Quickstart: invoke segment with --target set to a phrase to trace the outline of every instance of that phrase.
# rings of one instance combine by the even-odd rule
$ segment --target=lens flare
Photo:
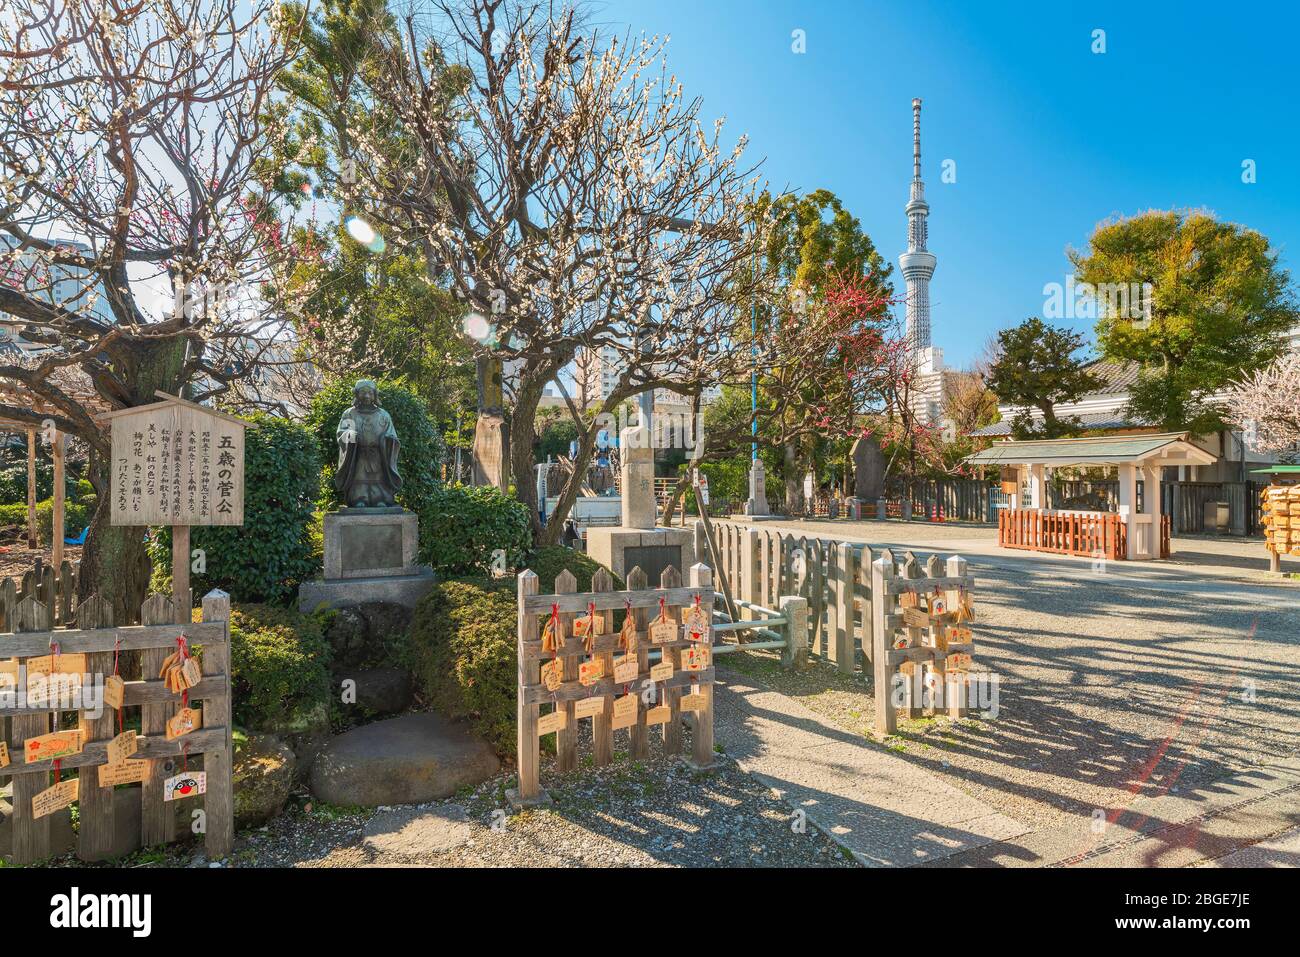
[[[493,327],[484,316],[475,312],[468,315],[464,321],[464,331],[468,336],[481,343],[487,343],[493,336]]]
[[[385,247],[385,242],[371,224],[357,216],[348,216],[343,223],[348,234],[356,241],[372,252],[378,253],[383,251]]]

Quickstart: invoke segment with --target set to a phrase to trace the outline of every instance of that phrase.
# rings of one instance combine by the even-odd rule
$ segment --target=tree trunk
[[[510,430],[509,455],[511,472],[515,486],[515,498],[529,507],[534,542],[539,545],[552,543],[545,539],[545,531],[541,524],[537,496],[533,447],[536,440],[535,418],[545,379],[537,378],[535,382],[524,375],[521,379],[515,398],[515,403],[510,415]]]
[[[786,442],[783,447],[783,471],[785,507],[787,515],[794,515],[799,513],[798,505],[800,493],[800,485],[801,477],[798,472],[798,450],[795,442]]]
[[[140,526],[111,526],[112,497],[110,487],[111,453],[91,442],[88,473],[98,500],[82,552],[78,577],[78,601],[84,600],[94,593],[113,604],[115,621],[124,624],[137,621],[141,606],[146,598],[152,569],[144,544],[145,528]],[[187,344],[185,338],[173,337],[132,346],[129,352],[113,356],[113,363],[121,380],[134,386],[130,407],[158,402],[155,392],[159,390],[174,394],[180,389]]]
[[[111,458],[91,451],[88,475],[97,497],[97,508],[92,518],[80,562],[78,578],[78,600],[83,601],[93,593],[113,604],[115,622],[122,624],[136,623],[139,618],[140,608],[147,595],[152,566],[144,544],[145,528],[138,526],[112,526],[109,481]]]

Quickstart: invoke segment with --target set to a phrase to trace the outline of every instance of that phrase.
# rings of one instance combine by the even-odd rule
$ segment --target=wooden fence
[[[1206,526],[1205,515],[1206,502],[1228,502],[1228,534],[1244,536],[1262,534],[1263,518],[1260,506],[1260,490],[1267,486],[1253,481],[1211,483],[1182,481],[1162,484],[1162,511],[1173,519],[1173,531],[1178,534],[1201,534],[1215,530]]]
[[[77,585],[80,562],[61,561],[57,567],[37,558],[33,567],[19,577],[16,592],[17,602],[29,597],[54,610],[54,625],[67,626],[73,621],[77,598]],[[0,580],[0,589],[7,585],[14,589],[13,579]]]
[[[911,501],[911,516],[914,520],[988,522],[995,506],[1005,500],[998,487],[987,480],[973,479],[919,479],[913,482],[897,481],[890,483],[885,497],[888,517],[901,517],[904,513],[903,501]],[[866,502],[864,506],[867,517],[875,517],[876,502]]]
[[[934,554],[923,567],[909,551],[899,563],[887,548],[871,565],[875,726],[879,734],[895,734],[899,710],[913,718],[939,709],[922,705],[926,691],[941,698],[948,716],[958,718],[967,715],[971,661],[974,647],[965,610],[971,608],[973,583],[963,558],[953,555],[944,564]],[[901,708],[896,699],[896,686],[902,700]],[[904,608],[904,595],[910,598]]]
[[[998,544],[1003,547],[1043,552],[1123,560],[1127,558],[1127,522],[1122,516],[1114,514],[1060,513],[1036,509],[1004,509],[999,513]],[[1171,554],[1171,524],[1169,516],[1165,515],[1158,518],[1160,531],[1159,557],[1166,560]]]
[[[627,591],[614,591],[612,578],[605,568],[593,575],[592,592],[577,593],[575,576],[565,570],[554,580],[554,594],[539,594],[538,576],[529,569],[518,575],[518,649],[517,728],[518,788],[508,795],[515,808],[531,806],[549,800],[540,787],[540,737],[556,733],[556,769],[563,771],[578,767],[578,720],[592,719],[593,762],[600,767],[613,760],[615,732],[627,728],[629,757],[634,761],[648,757],[650,728],[661,724],[665,753],[678,754],[682,747],[681,719],[684,712],[692,716],[692,755],[687,763],[698,769],[714,767],[712,630],[714,587],[711,568],[698,563],[690,569],[690,586],[682,587],[680,573],[672,566],[663,571],[658,589],[646,588],[646,575],[637,567],[627,574]],[[697,607],[708,625],[699,642],[683,637],[681,614]],[[632,653],[618,654],[624,630],[615,613],[631,616]],[[661,619],[672,622],[672,640],[652,641],[651,627]],[[651,668],[651,652],[661,652],[660,664]],[[554,636],[553,643],[545,639],[548,628]],[[595,631],[588,648],[587,631]],[[544,670],[554,676],[548,685]]]
[[[21,865],[51,856],[51,817],[34,815],[33,799],[49,789],[51,772],[79,806],[78,856],[89,861],[105,858],[113,846],[115,807],[113,781],[102,787],[98,768],[110,765],[109,744],[126,725],[138,726],[135,751],[127,760],[114,762],[121,782],[139,782],[142,844],[149,847],[176,839],[176,806],[165,797],[165,785],[201,756],[206,783],[203,820],[207,853],[213,860],[230,854],[233,842],[231,707],[229,669],[229,595],[215,590],[202,600],[203,622],[190,623],[187,607],[178,614],[168,598],[153,594],[141,608],[141,626],[113,627],[111,604],[94,596],[75,608],[76,628],[53,628],[51,608],[31,594],[18,600],[11,579],[0,584],[0,662],[7,658],[16,683],[8,697],[0,696],[0,723],[8,719],[9,764],[0,773],[12,777],[12,858]],[[122,707],[115,712],[99,696],[98,706],[78,711],[79,748],[57,760],[27,760],[26,741],[60,730],[63,700],[28,702],[24,680],[29,670],[57,669],[59,656],[86,655],[81,687],[115,674],[122,678]],[[183,637],[186,649],[197,651],[201,676],[184,696],[172,693],[158,676],[164,660],[179,648]],[[187,706],[202,701],[200,728],[174,737],[168,725],[183,700]],[[128,680],[119,667],[138,656],[143,679]],[[64,777],[73,769],[77,778]]]
[[[784,596],[797,596],[807,601],[809,654],[833,663],[846,674],[855,671],[859,649],[865,660],[871,661],[870,564],[873,558],[870,546],[727,522],[715,522],[712,549],[702,522],[695,525],[695,548],[697,557],[712,555],[735,597],[768,609],[775,608]]]

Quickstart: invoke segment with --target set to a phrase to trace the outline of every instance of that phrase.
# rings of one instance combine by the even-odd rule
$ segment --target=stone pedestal
[[[682,581],[686,581],[688,569],[696,563],[693,529],[669,527],[641,529],[589,527],[586,538],[588,556],[606,566],[623,579],[633,567],[640,567],[647,575],[648,587],[658,587],[660,571],[671,565],[682,573]]]
[[[321,608],[337,608],[364,602],[386,602],[412,607],[428,592],[435,580],[431,568],[415,564],[418,545],[418,520],[414,513],[395,508],[347,508],[324,515],[324,557],[323,578],[301,584],[299,592],[299,608],[306,613]]]

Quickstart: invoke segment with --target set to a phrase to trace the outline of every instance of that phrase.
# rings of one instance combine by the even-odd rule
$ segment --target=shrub
[[[590,591],[593,575],[603,566],[583,553],[574,551],[563,546],[554,545],[538,548],[528,559],[526,565],[539,577],[539,591],[546,593],[553,591],[555,578],[565,570],[571,572],[577,581],[577,591]],[[612,575],[615,589],[621,589],[625,587],[623,580],[616,575]]]
[[[194,526],[191,531],[191,547],[204,549],[206,566],[202,573],[193,573],[191,588],[201,595],[216,586],[244,602],[284,602],[294,597],[298,584],[319,571],[321,561],[314,551],[312,536],[313,510],[320,480],[314,437],[305,427],[281,418],[257,414],[249,419],[258,426],[246,431],[244,526]],[[171,548],[170,528],[161,528],[149,548],[158,575],[170,576]]]
[[[420,561],[451,576],[489,571],[495,549],[505,549],[507,569],[516,567],[531,544],[531,523],[527,506],[507,496],[493,486],[446,485],[438,487],[430,496],[420,515]]]
[[[425,403],[416,393],[403,384],[382,380],[377,383],[379,403],[390,415],[399,439],[398,471],[403,480],[403,486],[397,497],[398,504],[418,514],[424,509],[439,486],[440,467],[444,457],[443,443],[429,416]],[[336,510],[341,503],[333,484],[338,458],[337,427],[342,414],[352,405],[354,382],[339,380],[325,387],[314,397],[306,424],[315,437],[322,478],[319,505],[322,510]]]
[[[330,697],[329,671],[329,646],[323,635],[323,616],[304,615],[290,609],[262,604],[233,606],[230,619],[232,704],[235,720],[243,726],[258,729],[282,725],[287,716],[327,705]]]
[[[76,537],[89,522],[95,509],[95,500],[93,495],[81,501],[65,500],[65,537]],[[46,499],[37,503],[37,525],[39,540],[43,546],[48,546],[52,540],[53,524],[53,499]],[[15,524],[26,527],[27,517],[27,507],[25,503],[0,505],[0,526]]]
[[[515,579],[462,578],[438,583],[416,608],[410,630],[410,646],[416,680],[433,708],[449,717],[470,719],[478,731],[505,756],[515,752],[515,713],[517,670],[516,637],[517,620]],[[600,565],[583,555],[561,547],[549,547],[538,551],[542,592],[549,592],[555,576],[567,568],[579,579],[579,591],[589,587],[591,576]]]

